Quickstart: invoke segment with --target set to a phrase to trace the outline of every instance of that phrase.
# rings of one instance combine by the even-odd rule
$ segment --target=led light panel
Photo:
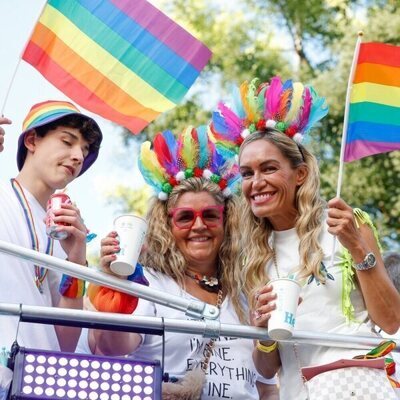
[[[55,352],[21,348],[16,357],[11,395],[11,399],[56,399],[103,400],[148,400],[161,399],[161,367],[158,361],[146,361],[129,358],[98,356],[83,354]]]

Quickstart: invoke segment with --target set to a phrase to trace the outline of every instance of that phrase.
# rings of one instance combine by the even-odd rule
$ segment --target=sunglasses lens
[[[194,216],[194,212],[190,210],[185,210],[181,209],[183,210],[178,210],[174,215],[174,222],[177,227],[181,228],[185,228],[189,227],[193,224]]]
[[[210,227],[218,225],[219,222],[221,217],[221,210],[216,208],[205,208],[202,213],[202,218],[205,224]]]

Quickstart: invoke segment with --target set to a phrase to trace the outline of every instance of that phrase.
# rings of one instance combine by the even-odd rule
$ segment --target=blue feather
[[[223,134],[227,134],[228,133],[228,129],[224,118],[218,111],[214,111],[212,114],[212,119],[215,130],[219,133]]]
[[[216,173],[220,173],[218,171],[220,170],[225,162],[225,158],[219,152],[215,151],[215,155],[214,159],[216,170],[215,168]]]
[[[239,88],[237,86],[233,86],[231,90],[232,95],[233,107],[232,107],[234,112],[240,117],[238,118],[244,119],[246,116],[246,114],[242,104],[241,96]]]
[[[176,163],[177,146],[177,142],[174,134],[169,130],[165,130],[162,134],[168,147],[170,150],[171,155]]]
[[[197,166],[202,169],[204,169],[208,166],[209,160],[208,134],[207,130],[207,126],[202,125],[197,128],[197,135],[199,148],[198,161]]]
[[[228,159],[236,156],[235,148],[229,149],[231,148],[228,148],[222,144],[218,142],[216,144],[216,148],[218,152],[219,153],[226,159]]]
[[[312,87],[309,87],[312,97],[312,104],[308,122],[303,130],[306,134],[313,126],[313,125],[327,115],[329,108],[326,104],[325,102],[325,98],[321,97],[318,97],[318,96],[315,91]]]
[[[282,91],[288,90],[286,89],[291,89],[293,87],[293,83],[292,79],[290,79],[286,80],[283,84],[282,89]]]

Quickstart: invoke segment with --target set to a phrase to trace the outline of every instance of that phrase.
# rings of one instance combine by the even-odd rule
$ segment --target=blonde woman
[[[370,318],[389,333],[397,331],[400,324],[400,297],[387,275],[369,216],[359,210],[354,210],[341,199],[335,198],[326,205],[320,196],[320,178],[316,158],[303,146],[304,136],[311,125],[328,112],[322,106],[323,102],[311,88],[289,81],[282,83],[279,77],[274,77],[269,84],[254,84],[241,89],[243,108],[235,112],[221,105],[219,114],[214,116],[214,131],[226,139],[230,133],[236,143],[239,135],[245,133],[239,150],[239,161],[244,202],[241,225],[243,241],[245,291],[254,306],[254,326],[267,327],[271,311],[276,308],[273,285],[267,285],[271,279],[296,275],[302,284],[301,301],[297,311],[295,329],[307,331],[356,335],[370,335]],[[270,377],[279,372],[280,398],[285,400],[306,399],[307,395],[299,368],[335,361],[341,358],[350,358],[361,352],[313,345],[296,345],[265,340],[257,343],[253,355],[256,366],[263,376]],[[333,236],[338,238],[333,256]],[[240,113],[247,113],[245,119]]]
[[[240,291],[240,272],[235,262],[239,255],[239,242],[240,236],[238,199],[231,194],[239,176],[237,164],[227,164],[226,160],[217,155],[205,129],[194,130],[190,128],[179,137],[177,149],[181,150],[181,155],[172,154],[168,159],[178,160],[180,171],[173,167],[170,171],[157,144],[161,140],[169,141],[171,153],[174,147],[168,133],[155,138],[154,153],[147,153],[146,143],[142,149],[141,162],[141,172],[153,186],[161,189],[151,205],[148,215],[149,228],[146,237],[145,251],[140,260],[146,268],[146,275],[151,287],[176,296],[203,301],[220,307],[220,323],[239,324],[245,322],[248,314],[245,298]],[[200,336],[166,332],[165,337],[165,371],[177,382],[164,385],[163,398],[192,399],[217,399],[221,398],[242,399],[277,399],[276,381],[265,382],[270,384],[261,384],[262,379],[257,372],[252,359],[252,340],[222,337],[213,342]],[[160,359],[162,350],[162,340],[161,336],[113,333],[102,331],[89,331],[89,344],[91,352],[99,354],[129,354],[142,359]],[[140,299],[135,315],[143,315],[183,319],[187,318],[183,312]],[[101,264],[107,270],[118,249],[115,231],[102,241]],[[156,168],[169,174],[169,178],[157,185],[150,171],[155,160],[160,163]],[[186,374],[201,364],[206,375]],[[211,346],[211,357],[207,359],[205,348]],[[195,151],[187,148],[195,146]]]

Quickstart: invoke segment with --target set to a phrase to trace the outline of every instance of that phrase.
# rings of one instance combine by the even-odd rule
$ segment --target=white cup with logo
[[[276,309],[271,312],[271,316],[268,322],[268,335],[273,340],[284,340],[292,337],[300,293],[301,287],[298,281],[288,278],[280,278],[270,281],[273,288],[271,291],[277,295],[276,302]]]
[[[121,215],[114,220],[114,228],[118,235],[120,251],[116,253],[117,259],[111,262],[110,267],[111,271],[118,275],[124,276],[128,276],[134,273],[147,230],[147,223],[144,218],[134,215],[130,215]]]

